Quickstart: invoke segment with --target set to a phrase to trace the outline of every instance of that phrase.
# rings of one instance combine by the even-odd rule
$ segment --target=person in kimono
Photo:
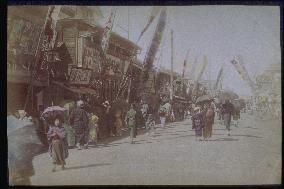
[[[148,110],[148,114],[146,122],[146,127],[147,135],[149,135],[154,131],[155,123],[154,110],[152,106],[149,106]]]
[[[136,121],[136,111],[134,109],[133,104],[131,104],[130,109],[127,113],[125,118],[125,122],[130,132],[130,139],[132,145],[134,143],[133,138],[135,137]]]
[[[122,110],[118,108],[118,109],[115,110],[114,115],[114,127],[116,131],[115,132],[117,136],[122,136],[122,130],[121,130],[123,125],[121,117],[122,113]]]
[[[212,135],[212,126],[214,122],[214,115],[215,117],[214,106],[213,108],[212,104],[205,104],[204,107],[204,111],[203,109],[204,115],[203,121],[204,119],[203,135],[204,140],[207,141],[209,137],[210,139]]]
[[[68,145],[66,137],[66,133],[64,127],[62,126],[62,122],[60,118],[58,117],[56,117],[53,125],[50,126],[47,135],[48,140],[49,144],[49,154],[52,159],[53,165],[52,173],[53,172],[56,170],[56,165],[61,165],[61,166],[62,171],[65,167],[65,163],[66,164],[65,160],[68,156]]]
[[[228,136],[230,136],[230,127],[232,114],[234,110],[234,107],[232,103],[230,103],[230,102],[227,98],[225,101],[225,104],[222,105],[223,113],[223,115],[224,123],[228,132]]]
[[[92,142],[96,145],[98,141],[98,134],[97,136],[98,130],[98,122],[99,118],[98,117],[95,113],[91,113],[90,115],[89,128],[89,139],[88,143],[91,142]]]
[[[195,136],[196,142],[199,138],[199,141],[203,140],[201,139],[202,135],[202,131],[204,126],[203,114],[200,109],[200,107],[195,107],[194,110],[192,117],[192,129],[196,130],[195,131]]]
[[[166,107],[165,107],[162,105],[161,104],[159,111],[160,121],[162,129],[163,128],[165,128],[165,124],[167,115],[167,111]]]
[[[87,128],[88,130],[88,125],[89,119],[86,111],[83,109],[84,105],[83,101],[81,100],[80,99],[77,103],[77,106],[72,112],[69,119],[70,124],[71,124],[75,131],[75,135],[76,147],[79,149],[77,150],[81,150],[84,145],[85,145],[86,141],[85,137],[86,133]]]

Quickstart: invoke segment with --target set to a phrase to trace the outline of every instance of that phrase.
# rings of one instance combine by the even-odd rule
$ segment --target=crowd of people
[[[52,171],[55,171],[56,165],[60,165],[64,170],[65,160],[68,156],[68,148],[72,146],[76,147],[78,150],[87,149],[90,143],[96,144],[98,140],[98,134],[100,129],[107,129],[103,127],[107,125],[113,125],[110,128],[110,136],[121,136],[125,125],[129,132],[129,137],[131,145],[135,143],[134,139],[137,135],[137,126],[142,123],[145,127],[147,137],[148,136],[154,134],[156,122],[159,122],[160,128],[165,128],[166,122],[173,121],[174,114],[170,102],[162,102],[158,109],[142,100],[139,107],[137,104],[131,104],[124,114],[123,109],[117,109],[111,116],[111,107],[108,101],[103,102],[104,114],[99,115],[95,112],[90,111],[88,107],[88,103],[81,100],[78,100],[74,108],[66,112],[64,117],[60,116],[55,117],[54,121],[49,125],[49,129],[47,133],[49,148],[49,152],[54,164]],[[215,104],[213,99],[201,104],[192,104],[190,108],[190,114],[192,118],[192,127],[195,131],[196,136],[196,140],[202,140],[206,141],[212,137],[212,129],[216,112],[221,115],[218,118],[223,120],[230,137],[230,131],[231,117],[234,116],[235,112],[233,105],[227,100],[219,106]],[[114,117],[113,120],[109,118]]]
[[[212,131],[215,117],[216,113],[217,115],[218,120],[222,120],[226,128],[229,137],[231,133],[231,129],[230,129],[232,117],[236,121],[234,126],[238,126],[238,121],[240,118],[240,110],[236,109],[233,105],[228,99],[222,104],[215,104],[213,98],[212,100],[202,104],[196,105],[192,104],[192,113],[191,111],[192,119],[192,127],[195,131],[196,140],[204,141],[208,141],[208,139],[212,137]]]

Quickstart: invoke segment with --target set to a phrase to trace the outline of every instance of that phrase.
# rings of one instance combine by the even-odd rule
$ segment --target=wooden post
[[[171,68],[170,83],[171,90],[170,93],[170,99],[172,102],[173,98],[173,52],[174,54],[173,49],[173,30],[171,30]]]

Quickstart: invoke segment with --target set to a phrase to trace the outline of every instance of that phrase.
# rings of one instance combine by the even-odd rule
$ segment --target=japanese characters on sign
[[[72,68],[71,69],[69,80],[70,85],[71,84],[86,85],[87,85],[91,82],[90,81],[92,74],[92,70],[90,69],[84,68],[74,67]]]

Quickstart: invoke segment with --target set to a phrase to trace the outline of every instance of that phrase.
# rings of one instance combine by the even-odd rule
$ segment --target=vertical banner
[[[232,65],[233,65],[239,74],[242,80],[245,80],[243,81],[247,82],[251,89],[253,93],[254,93],[256,89],[255,85],[249,76],[249,75],[243,63],[241,56],[238,56],[236,57],[231,61]]]
[[[138,43],[141,38],[146,31],[149,27],[155,18],[159,13],[162,7],[158,7],[160,6],[156,7],[154,6],[151,11],[151,12],[150,16],[146,25],[139,36],[139,37],[136,43]]]
[[[214,89],[217,89],[219,83],[223,74],[223,66],[222,66],[218,74],[215,85],[214,84]]]
[[[194,80],[195,78],[195,71],[197,66],[197,62],[198,58],[196,56],[195,59],[192,65],[191,66],[190,72],[189,76],[191,80]]]
[[[184,78],[185,77],[185,73],[187,68],[187,61],[189,53],[189,48],[188,51],[187,51],[185,59],[183,64],[183,68],[182,77]]]
[[[115,16],[116,12],[116,9],[112,8],[111,13],[109,17],[105,27],[104,30],[101,43],[102,49],[105,54],[107,50],[108,49],[110,36],[113,26]]]
[[[162,11],[161,11],[157,26],[152,40],[149,48],[143,63],[143,68],[140,81],[141,92],[143,91],[145,87],[145,83],[147,82],[149,77],[149,73],[153,66],[154,60],[157,52],[160,45],[164,30],[165,30],[166,20],[167,16],[166,7],[163,7]]]
[[[207,65],[208,65],[208,61],[206,55],[204,55],[203,58],[203,63],[202,63],[200,71],[195,81],[195,83],[193,88],[194,94],[198,94],[198,90],[199,86],[198,83],[202,76]]]
[[[43,40],[41,47],[40,55],[41,59],[40,66],[41,70],[49,70],[48,59],[48,51],[52,50],[54,48],[56,37],[56,24],[59,18],[59,14],[61,9],[61,6],[51,6],[49,9],[49,11],[44,29],[44,33]]]

